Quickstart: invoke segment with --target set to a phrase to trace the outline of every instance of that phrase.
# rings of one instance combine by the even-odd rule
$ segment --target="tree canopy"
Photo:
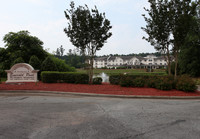
[[[148,34],[148,37],[144,38],[154,46],[157,50],[161,50],[165,52],[169,53],[170,50],[173,52],[175,61],[175,77],[177,73],[176,68],[177,70],[178,60],[178,56],[180,52],[182,46],[184,45],[186,37],[188,34],[192,25],[191,23],[192,19],[197,13],[196,14],[196,9],[199,5],[199,1],[185,0],[149,0],[150,5],[150,9],[145,9],[148,13],[149,16],[147,17],[143,15],[147,24],[145,28],[141,28]],[[169,56],[168,57],[168,61],[170,61],[171,60]],[[168,48],[170,44],[171,49]]]
[[[111,37],[112,33],[108,31],[112,28],[112,27],[109,20],[105,18],[105,13],[100,13],[95,5],[95,8],[90,10],[87,5],[83,6],[80,6],[76,8],[74,2],[72,1],[70,5],[71,9],[67,9],[64,13],[66,18],[68,22],[68,27],[64,29],[64,31],[70,39],[70,40],[74,46],[78,48],[83,52],[89,57],[90,69],[89,75],[90,79],[90,83],[92,83],[93,69],[93,59],[96,54],[97,51],[100,50],[107,41],[107,39]]]
[[[200,75],[200,17],[198,16],[192,18],[191,23],[192,24],[190,27],[189,32],[186,37],[185,42],[182,48],[181,49],[179,59],[180,62],[179,63],[180,72],[183,74],[187,74],[193,76],[199,77]]]
[[[9,69],[14,60],[17,59],[21,57],[24,61],[25,63],[29,63],[30,57],[34,55],[37,56],[40,61],[43,61],[47,56],[48,55],[46,51],[43,50],[43,43],[41,40],[34,36],[31,36],[29,32],[27,31],[20,31],[16,33],[14,32],[10,32],[4,36],[3,40],[5,44],[5,48],[1,48],[0,51],[1,56],[0,60],[0,64],[2,69]]]

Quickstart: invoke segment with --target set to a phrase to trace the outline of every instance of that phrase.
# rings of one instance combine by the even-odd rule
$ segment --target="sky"
[[[73,49],[76,47],[71,44],[67,36],[63,31],[67,26],[67,19],[65,18],[64,11],[70,8],[69,3],[70,5],[71,0],[0,0],[1,5],[0,8],[0,47],[4,47],[3,36],[10,32],[17,32],[23,30],[28,30],[30,33],[30,35],[38,37],[40,40],[44,42],[43,49],[48,49],[51,54],[55,50],[62,45],[65,50],[65,55],[69,49]],[[74,0],[76,7],[80,5],[82,6],[87,4],[90,9],[96,5],[98,10],[102,13],[105,12],[106,17],[111,23],[112,27],[111,31],[113,35],[107,41],[103,48],[97,52],[97,55],[118,54],[130,54],[132,53],[155,52],[155,48],[146,41],[141,38],[148,35],[140,28],[145,27],[146,23],[143,18],[141,14],[147,14],[143,8],[149,6],[148,0]]]

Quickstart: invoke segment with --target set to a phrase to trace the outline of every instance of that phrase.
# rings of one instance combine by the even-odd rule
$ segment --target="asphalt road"
[[[200,100],[182,100],[138,99],[103,98],[94,97],[72,96],[59,97],[51,96],[0,96],[0,139],[178,139],[200,139]]]

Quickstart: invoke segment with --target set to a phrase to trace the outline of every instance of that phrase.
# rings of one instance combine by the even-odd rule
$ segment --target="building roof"
[[[102,57],[95,57],[94,60],[99,60],[100,61],[107,60],[108,57],[104,56]]]

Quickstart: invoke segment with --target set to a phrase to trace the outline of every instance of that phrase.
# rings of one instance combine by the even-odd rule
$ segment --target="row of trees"
[[[4,73],[4,70],[7,70],[11,68],[14,64],[19,63],[28,63],[34,67],[36,69],[38,69],[42,71],[74,71],[75,69],[67,65],[64,60],[59,59],[50,54],[43,49],[43,42],[36,37],[35,36],[31,36],[29,32],[27,31],[20,31],[16,33],[15,32],[11,32],[5,35],[3,39],[5,44],[5,48],[0,48],[0,67],[1,73]]]
[[[148,35],[148,37],[143,37],[154,46],[156,50],[166,55],[168,63],[168,73],[171,74],[171,67],[172,59],[169,53],[173,53],[173,58],[175,62],[175,78],[177,75],[178,64],[179,62],[180,73],[186,73],[195,76],[200,76],[200,54],[199,56],[200,51],[200,47],[199,40],[200,42],[199,28],[200,24],[199,19],[199,0],[195,1],[189,0],[149,0],[150,5],[150,9],[144,8],[148,15],[143,15],[145,20],[147,24],[146,27],[141,27]]]
[[[60,59],[65,60],[66,64],[70,65],[71,66],[77,68],[85,68],[86,66],[86,62],[85,64],[86,58],[84,55],[81,55],[77,53],[66,53],[68,54],[63,56],[55,55],[55,56]]]

